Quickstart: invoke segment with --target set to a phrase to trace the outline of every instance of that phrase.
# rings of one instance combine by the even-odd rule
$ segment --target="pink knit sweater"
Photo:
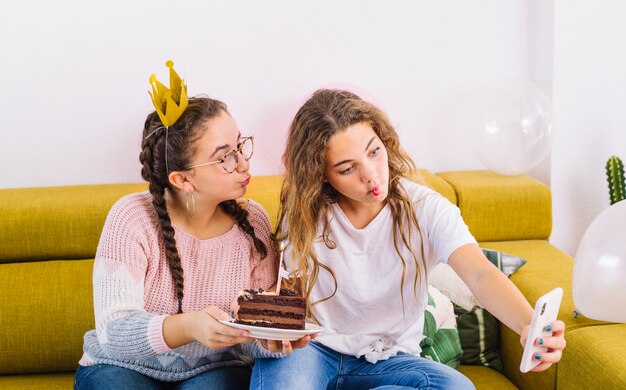
[[[103,229],[94,264],[93,279],[96,328],[85,335],[84,354],[80,362],[84,366],[102,363],[123,366],[161,380],[170,381],[182,380],[216,367],[251,364],[252,357],[276,356],[261,348],[256,342],[241,344],[231,348],[212,350],[199,343],[194,342],[172,350],[164,342],[162,327],[164,318],[177,312],[178,307],[173,280],[166,260],[163,242],[159,234],[158,218],[153,206],[151,194],[147,191],[125,196],[112,207]],[[256,202],[248,201],[248,218],[257,235],[268,247],[268,256],[263,260],[255,250],[251,238],[236,225],[224,235],[205,240],[199,240],[174,226],[176,245],[181,259],[184,276],[183,312],[196,311],[214,305],[227,312],[240,290],[247,288],[269,288],[276,280],[275,253],[270,242],[271,227],[265,210]]]

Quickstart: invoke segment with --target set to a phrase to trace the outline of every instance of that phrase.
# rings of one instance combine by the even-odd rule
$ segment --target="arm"
[[[467,244],[455,250],[448,259],[448,263],[468,286],[479,302],[502,322],[521,336],[520,341],[524,346],[533,313],[533,309],[519,290],[508,278],[487,260],[477,244]],[[564,337],[564,331],[565,327],[563,321],[555,321],[551,325],[553,329],[553,336],[543,340],[543,346],[550,348],[548,352],[541,355],[540,360],[543,362],[532,370],[537,372],[546,370],[554,363],[559,361],[566,344]],[[534,342],[539,345],[539,339]]]
[[[131,196],[120,201],[113,207],[107,218],[100,241],[94,265],[93,281],[94,289],[94,305],[96,321],[96,331],[101,348],[106,355],[118,359],[133,359],[150,357],[168,352],[177,347],[197,341],[209,348],[220,348],[249,340],[246,332],[228,327],[218,322],[218,317],[227,315],[214,306],[200,311],[170,316],[166,313],[151,313],[146,310],[144,299],[147,270],[150,264],[159,260],[152,257],[152,247],[159,244],[151,234],[153,227],[146,220],[141,208],[143,204],[135,197]],[[199,346],[190,344],[191,350],[197,350]],[[154,288],[162,288],[157,284]]]
[[[132,212],[140,204],[135,194],[120,200],[112,208],[107,217],[99,243],[94,264],[93,279],[94,306],[97,336],[101,349],[107,356],[118,359],[145,358],[169,351],[162,338],[162,323],[165,316],[146,312],[144,305],[145,276],[148,268],[148,258],[144,249],[150,246],[148,236],[139,234],[142,229],[142,212]]]
[[[103,334],[100,338],[103,351],[108,355],[120,358],[143,358],[161,354],[190,343],[196,341],[211,349],[217,349],[251,341],[248,337],[248,332],[230,327],[220,323],[218,320],[228,318],[227,314],[215,306],[211,306],[199,311],[166,316],[147,312],[142,308],[137,307],[137,303],[129,300],[110,306],[106,309],[114,318],[104,322],[98,327]],[[129,311],[129,306],[135,306],[135,310]]]
[[[228,318],[228,315],[215,306],[210,306],[200,311],[184,313],[169,316],[164,319],[163,324],[163,337],[166,344],[173,349],[192,342],[197,341],[212,349],[217,349],[251,341],[247,331],[233,328],[220,323],[219,320],[224,320]]]
[[[446,261],[466,284],[472,292],[476,299],[489,311],[515,332],[521,334],[524,326],[530,324],[533,310],[516,286],[501,272],[487,260],[463,220],[459,208],[440,195],[431,191],[424,194],[418,201],[424,203],[422,211],[418,216],[422,225],[426,230],[428,240],[434,249],[437,256],[438,261]]]
[[[533,309],[519,290],[505,275],[489,262],[476,244],[467,244],[454,251],[447,262],[468,286],[478,301],[491,313],[506,325],[521,336],[523,328],[531,322]]]

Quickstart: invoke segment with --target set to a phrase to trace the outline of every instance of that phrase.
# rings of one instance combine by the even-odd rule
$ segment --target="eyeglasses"
[[[247,161],[252,157],[254,149],[253,135],[248,137],[242,137],[235,150],[232,150],[218,160],[199,164],[188,167],[187,169],[191,169],[203,166],[216,164],[220,164],[224,171],[230,174],[234,172],[239,162],[239,158],[238,156],[240,153],[244,160]]]

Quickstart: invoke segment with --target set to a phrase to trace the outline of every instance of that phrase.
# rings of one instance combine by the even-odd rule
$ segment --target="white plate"
[[[307,335],[310,335],[322,332],[324,328],[315,324],[309,323],[305,323],[305,329],[303,330],[283,329],[260,327],[235,323],[233,319],[226,320],[220,320],[221,323],[234,328],[248,330],[250,337],[254,338],[272,340],[287,340],[292,341],[297,340]]]

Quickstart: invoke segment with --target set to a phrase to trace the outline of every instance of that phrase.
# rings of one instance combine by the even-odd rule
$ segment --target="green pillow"
[[[456,316],[459,336],[463,353],[461,357],[461,364],[466,365],[482,365],[493,368],[500,372],[503,372],[503,363],[500,355],[499,342],[499,321],[491,314],[487,310],[477,306],[470,311],[468,311],[459,306],[454,305],[454,311]]]
[[[433,286],[428,286],[428,303],[424,315],[424,330],[423,328],[424,339],[419,343],[422,349],[421,356],[435,361],[443,363],[453,368],[458,369],[463,351],[462,350],[458,332],[456,328],[455,315],[451,301]]]
[[[518,269],[528,262],[525,259],[515,256],[504,253],[491,249],[481,248],[487,259],[495,265],[508,277]]]
[[[468,365],[484,365],[495,369],[500,372],[503,372],[503,366],[500,354],[499,341],[499,321],[485,309],[475,305],[471,310],[467,310],[455,304],[453,304],[457,322],[457,326],[460,338],[463,354],[461,358],[461,364]],[[508,276],[526,263],[524,259],[489,249],[481,248],[488,260],[495,265]]]

